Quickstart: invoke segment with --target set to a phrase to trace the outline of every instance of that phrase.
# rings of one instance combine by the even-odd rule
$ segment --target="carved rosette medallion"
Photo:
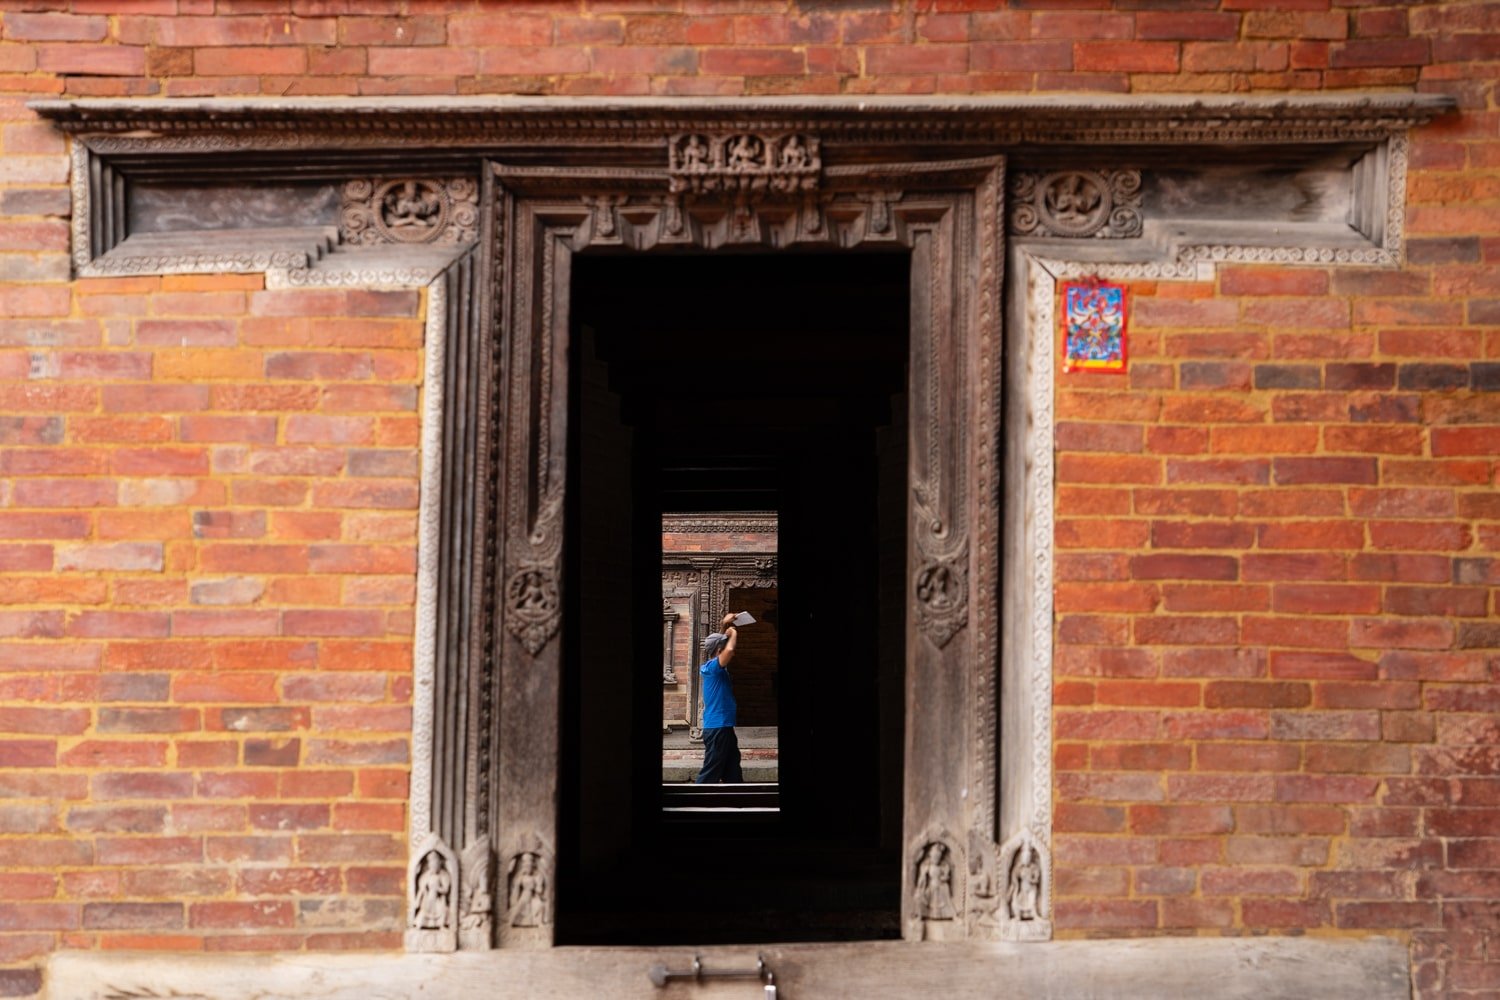
[[[522,567],[510,576],[505,587],[506,625],[532,655],[536,655],[557,632],[560,624],[560,595],[556,575],[551,567],[540,565],[531,565]]]
[[[940,648],[945,647],[955,634],[966,625],[968,616],[968,580],[967,575],[968,549],[966,544],[952,557],[934,557],[925,561],[913,578],[913,604],[917,627]]]
[[[407,879],[408,902],[405,938],[405,949],[410,952],[451,952],[457,949],[459,874],[458,858],[438,834],[430,833],[419,845],[410,858]]]
[[[403,178],[388,180],[357,179],[346,182],[341,189],[340,237],[344,243],[369,246],[387,244],[455,244],[473,241],[478,237],[478,186],[471,178],[430,179]]]
[[[955,940],[965,937],[965,903],[967,883],[964,855],[957,842],[945,829],[930,830],[915,841],[908,853],[908,889],[911,895],[908,920],[914,925],[907,940]]]
[[[1141,171],[1132,169],[1108,169],[1104,170],[1065,170],[1048,173],[1016,173],[1011,179],[1010,233],[1021,236],[1081,238],[1131,238],[1140,236],[1143,228],[1141,212]]]

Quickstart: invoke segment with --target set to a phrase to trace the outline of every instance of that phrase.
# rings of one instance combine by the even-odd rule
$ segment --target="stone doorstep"
[[[758,953],[774,973],[782,1000],[841,998],[993,997],[1062,1000],[1405,1000],[1411,994],[1406,946],[1389,938],[1257,937],[1068,941],[1027,944],[956,944],[883,942],[690,948],[564,948],[441,955],[291,953],[213,956],[161,953],[59,952],[49,959],[46,996],[56,1000],[104,1000],[134,997],[192,1000],[358,1000],[605,997],[644,1000],[733,999],[761,995],[758,982],[730,980],[655,988],[646,973],[656,963],[673,970],[690,968],[695,952],[708,970],[753,967]]]

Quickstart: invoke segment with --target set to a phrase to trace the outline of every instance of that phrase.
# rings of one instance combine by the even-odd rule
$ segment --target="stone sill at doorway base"
[[[654,948],[559,948],[537,951],[501,951],[432,955],[287,953],[251,956],[62,952],[50,958],[46,996],[58,1000],[108,1000],[113,997],[188,998],[195,1000],[399,1000],[410,997],[479,998],[743,998],[762,994],[755,980],[727,980],[656,988],[646,974],[653,964],[686,970],[698,954],[707,969],[747,968],[763,955],[783,998],[880,997],[1049,997],[1073,1000],[1180,997],[1208,1000],[1291,1000],[1309,997],[1384,1000],[1411,996],[1406,946],[1389,938],[1254,937],[1060,941],[1030,944],[984,943],[954,944],[886,942]]]

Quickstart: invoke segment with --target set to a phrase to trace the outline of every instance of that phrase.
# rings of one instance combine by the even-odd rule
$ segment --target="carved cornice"
[[[346,98],[151,100],[118,99],[38,100],[29,106],[67,132],[98,136],[97,150],[119,152],[168,148],[168,139],[193,139],[177,149],[204,151],[252,148],[414,147],[434,144],[497,147],[528,141],[664,142],[672,135],[812,130],[828,141],[1089,144],[1291,143],[1380,138],[1424,123],[1456,106],[1446,94],[1355,94],[1265,97],[1191,96],[886,97],[692,98],[666,99],[506,97],[470,98]]]
[[[726,515],[666,514],[662,516],[662,532],[703,534],[732,533],[776,533],[778,526],[778,515],[770,512],[749,512]]]

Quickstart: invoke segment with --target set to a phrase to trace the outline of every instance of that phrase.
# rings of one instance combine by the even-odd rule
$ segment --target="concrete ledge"
[[[1113,941],[1068,941],[1039,944],[945,944],[875,943],[718,947],[696,950],[708,969],[753,967],[758,952],[765,957],[783,999],[977,997],[1072,1000],[1189,997],[1199,1000],[1396,1000],[1410,997],[1407,948],[1391,939],[1233,938],[1156,938]],[[47,995],[55,1000],[136,1000],[143,997],[188,1000],[403,1000],[407,998],[629,998],[671,1000],[760,996],[758,983],[746,980],[653,987],[646,973],[657,962],[674,969],[691,967],[694,948],[558,948],[550,950],[430,955],[281,954],[216,957],[178,954],[58,953],[50,959]]]

